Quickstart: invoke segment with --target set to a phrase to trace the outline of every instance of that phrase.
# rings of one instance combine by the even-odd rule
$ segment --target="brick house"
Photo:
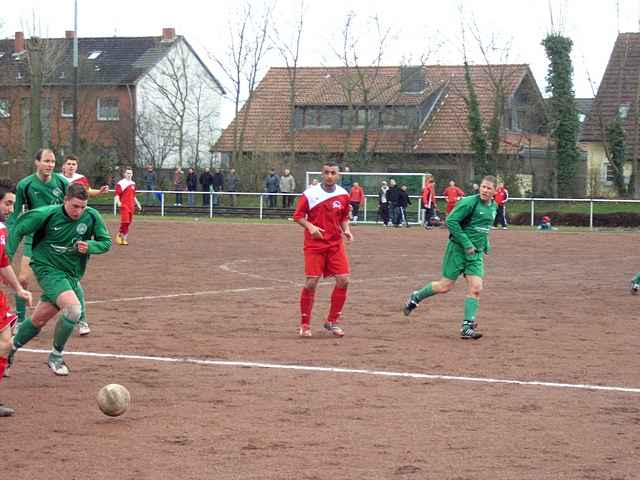
[[[297,72],[292,105],[290,72],[287,68],[271,68],[255,90],[248,112],[246,106],[224,131],[213,148],[228,162],[232,159],[235,135],[238,139],[242,130],[244,154],[253,160],[252,166],[259,172],[256,177],[261,178],[271,166],[291,168],[297,178],[304,178],[305,171],[317,170],[319,158],[329,156],[356,169],[386,172],[433,172],[441,183],[453,177],[461,184],[467,184],[473,176],[467,118],[466,91],[463,66],[428,65],[419,67],[299,67]],[[493,113],[496,81],[503,86],[504,98],[499,168],[503,173],[518,174],[526,190],[542,191],[549,182],[552,165],[546,154],[547,138],[544,134],[545,116],[542,96],[528,65],[471,65],[471,73],[486,128]],[[290,162],[292,148],[295,152],[295,164]]]
[[[638,110],[639,106],[638,101],[640,94],[640,33],[619,33],[590,112],[586,117],[580,139],[580,145],[587,152],[588,166],[588,189],[593,196],[606,195],[615,196],[616,192],[613,183],[614,168],[609,159],[606,130],[608,125],[616,119],[621,121],[625,134],[625,160],[624,170],[625,184],[630,182],[633,170],[638,172],[639,142]],[[640,191],[637,187],[636,192]]]
[[[78,38],[79,57],[78,134],[81,146],[79,154],[85,159],[89,158],[88,145],[97,162],[116,163],[132,163],[140,158],[137,123],[143,99],[152,96],[158,85],[148,79],[178,52],[189,59],[192,70],[205,79],[209,88],[209,107],[216,110],[224,90],[183,36],[176,35],[174,28],[165,28],[159,37]],[[16,32],[14,39],[0,40],[0,160],[22,159],[26,170],[31,168],[31,161],[24,161],[28,153],[31,82],[26,39],[22,32]],[[46,39],[45,66],[49,71],[42,88],[41,116],[44,146],[50,146],[60,155],[70,152],[73,111],[73,32],[68,30],[64,38]],[[176,159],[169,157],[165,166],[175,165]],[[208,144],[204,142],[204,152],[208,156]]]

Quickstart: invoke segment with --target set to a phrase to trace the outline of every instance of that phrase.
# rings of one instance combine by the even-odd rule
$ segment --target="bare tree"
[[[233,152],[232,165],[234,165],[243,154],[246,128],[258,79],[262,73],[265,57],[271,48],[270,40],[271,8],[267,7],[260,18],[255,18],[249,1],[245,0],[241,11],[238,15],[238,22],[229,26],[229,44],[226,56],[219,56],[212,52],[208,52],[210,57],[222,71],[225,78],[231,85],[231,91],[233,96],[235,119],[232,125],[233,137]]]

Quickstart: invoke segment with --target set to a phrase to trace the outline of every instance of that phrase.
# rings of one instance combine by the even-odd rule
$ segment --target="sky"
[[[541,91],[545,95],[547,61],[541,41],[550,32],[559,32],[573,40],[574,85],[577,97],[592,97],[601,79],[618,32],[639,31],[640,0],[319,0],[237,0],[233,1],[203,0],[76,0],[78,5],[78,36],[83,37],[118,36],[160,36],[163,27],[173,27],[188,40],[223,85],[228,85],[223,73],[210,58],[212,54],[223,59],[230,48],[230,27],[237,24],[246,1],[257,16],[270,4],[274,22],[282,39],[292,38],[302,6],[304,23],[299,64],[306,66],[324,66],[341,65],[337,54],[344,25],[349,14],[354,14],[354,32],[362,65],[373,61],[378,51],[379,38],[373,18],[377,18],[382,32],[387,32],[384,48],[383,65],[417,62],[421,56],[426,58],[426,64],[462,64],[464,42],[470,63],[485,63],[471,30],[478,32],[492,62],[526,63],[530,65]],[[39,31],[42,36],[60,37],[74,28],[74,0],[0,0],[0,38],[10,38],[17,31]],[[230,99],[224,105],[221,121],[222,128],[232,119],[232,103]],[[274,49],[266,59],[265,66],[285,66],[282,59]],[[462,25],[466,25],[463,43]]]

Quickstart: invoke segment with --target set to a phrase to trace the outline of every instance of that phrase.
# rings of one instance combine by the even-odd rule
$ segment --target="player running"
[[[128,237],[129,229],[133,219],[135,208],[142,212],[142,207],[136,197],[136,193],[135,182],[132,180],[133,176],[133,171],[130,167],[126,167],[124,177],[116,184],[115,193],[115,200],[116,206],[120,208],[120,225],[118,234],[116,236],[116,243],[119,245],[128,245]]]
[[[488,235],[496,215],[497,207],[493,199],[497,181],[494,176],[486,176],[480,183],[480,194],[462,198],[446,220],[450,233],[442,263],[442,279],[429,283],[421,289],[412,292],[404,306],[403,312],[407,317],[418,305],[423,300],[431,296],[448,292],[453,288],[458,277],[464,275],[469,289],[464,302],[464,316],[460,333],[462,339],[479,339],[483,335],[477,331],[476,313],[478,309],[480,293],[483,287],[484,267],[483,255],[489,253],[490,249]]]
[[[13,211],[15,200],[15,185],[9,179],[0,179],[0,275],[4,279],[5,283],[12,287],[20,297],[24,299],[27,304],[31,305],[32,300],[31,293],[23,289],[16,276],[10,264],[5,251],[5,247],[7,236],[7,231],[6,226],[2,223]],[[11,350],[11,325],[16,318],[15,314],[10,311],[5,294],[0,290],[0,382],[2,381],[8,361],[8,356]],[[6,405],[0,404],[0,417],[12,416],[15,412],[14,409]]]
[[[35,161],[36,172],[17,183],[14,211],[7,221],[10,236],[13,236],[13,228],[24,209],[29,210],[39,207],[62,203],[67,187],[68,182],[59,174],[54,172],[56,160],[54,153],[48,149],[42,149],[36,152]],[[18,273],[18,278],[24,289],[28,289],[31,274],[30,263],[32,240],[31,236],[25,237],[23,253]],[[17,294],[15,300],[18,322],[23,322],[26,312],[26,305],[24,299]]]
[[[337,184],[339,173],[337,164],[331,160],[322,165],[322,183],[308,187],[298,201],[293,219],[305,229],[304,236],[304,257],[306,281],[301,291],[300,303],[301,319],[299,333],[300,337],[312,337],[310,322],[316,288],[321,277],[335,276],[336,282],[331,297],[330,310],[324,327],[335,336],[340,337],[344,336],[344,331],[340,324],[342,310],[346,300],[349,281],[349,264],[345,249],[344,240],[350,243],[353,239],[349,224],[349,193]]]
[[[10,257],[14,255],[19,243],[24,236],[33,235],[33,253],[30,265],[43,292],[32,317],[24,320],[20,325],[13,339],[11,356],[38,334],[45,324],[59,312],[63,313],[56,323],[53,338],[53,348],[48,358],[48,366],[57,375],[68,375],[69,370],[63,359],[63,350],[76,325],[81,318],[84,310],[84,296],[80,281],[85,272],[90,254],[103,254],[111,248],[111,237],[99,213],[94,209],[87,206],[88,193],[85,187],[79,184],[73,184],[68,187],[63,204],[39,208],[29,211],[19,218],[6,250]]]

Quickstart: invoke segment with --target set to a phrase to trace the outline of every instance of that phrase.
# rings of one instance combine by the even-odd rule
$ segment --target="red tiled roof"
[[[636,97],[639,86],[640,58],[640,33],[620,33],[616,41],[591,110],[585,121],[580,140],[584,142],[603,142],[603,130],[607,124],[617,116],[619,107],[626,104],[629,106],[626,118],[623,121],[626,134],[625,143],[627,154],[631,154],[636,146],[635,123],[634,118],[636,114]]]
[[[435,110],[418,132],[408,129],[393,129],[369,130],[368,135],[370,150],[381,153],[471,153],[467,128],[467,108],[462,95],[466,93],[463,66],[430,65],[425,67],[427,87],[421,94],[400,94],[398,83],[400,67],[363,68],[373,80],[370,85],[375,101],[369,101],[369,105],[417,105],[445,85],[442,97],[436,105]],[[260,83],[255,92],[246,122],[244,151],[286,152],[290,149],[289,134],[291,123],[289,108],[289,87],[288,72],[286,68],[271,68]],[[300,67],[297,72],[295,105],[344,105],[344,90],[339,83],[348,71],[342,67]],[[499,76],[506,80],[507,97],[512,95],[527,75],[535,82],[528,66],[523,64],[509,65],[471,66],[471,73],[483,117],[489,119],[493,111],[493,92],[490,75]],[[362,144],[363,130],[313,129],[295,129],[295,147],[297,152],[335,152],[354,151]],[[233,151],[233,125],[239,119],[235,120],[226,128],[214,147],[218,151]],[[352,98],[349,104],[353,105],[362,102],[359,98]],[[241,125],[246,109],[246,104],[239,116]],[[513,150],[509,143],[503,143],[506,152]]]

